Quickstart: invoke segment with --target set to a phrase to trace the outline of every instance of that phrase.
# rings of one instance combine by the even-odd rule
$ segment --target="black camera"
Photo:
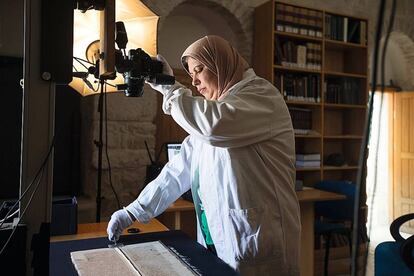
[[[88,10],[94,9],[97,10],[104,10],[105,6],[105,0],[75,0],[74,3],[74,9],[78,9],[82,11],[81,12],[85,13]]]
[[[147,53],[140,48],[129,50],[127,57],[123,51],[125,50],[128,39],[123,22],[116,22],[116,38],[115,40],[120,50],[116,50],[115,57],[115,65],[116,71],[123,74],[126,83],[116,86],[120,90],[124,90],[126,96],[137,97],[142,96],[143,92],[143,88],[145,81],[157,84],[174,84],[175,80],[174,76],[162,74],[163,68],[163,63],[157,60],[153,60]]]

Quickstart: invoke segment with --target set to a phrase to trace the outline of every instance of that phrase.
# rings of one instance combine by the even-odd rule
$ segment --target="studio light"
[[[74,10],[74,20],[73,69],[75,77],[69,85],[83,96],[85,96],[99,93],[99,82],[94,76],[92,71],[89,67],[94,65],[86,63],[85,59],[91,63],[95,63],[96,59],[99,59],[100,21],[100,15],[101,11],[91,10],[84,12],[80,10]],[[115,21],[123,21],[128,35],[127,51],[130,49],[140,48],[153,57],[157,54],[157,26],[159,17],[138,0],[116,0],[115,5]],[[124,83],[124,79],[121,74],[117,73],[115,80],[105,80],[109,85],[106,86],[106,92],[114,92],[118,91],[115,85]]]

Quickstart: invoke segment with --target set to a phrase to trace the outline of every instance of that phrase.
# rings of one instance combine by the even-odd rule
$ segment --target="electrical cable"
[[[43,175],[45,166],[42,166],[41,169],[41,173],[34,190],[30,196],[30,197],[26,206],[24,207],[22,212],[17,222],[14,226],[13,229],[6,242],[0,251],[0,256],[4,251],[14,234],[21,220],[26,212],[27,208],[29,207],[34,196],[40,185]]]
[[[98,85],[96,89],[92,86],[94,85],[91,86],[87,86],[90,88],[95,92],[99,92],[100,85],[98,82]],[[84,82],[86,83],[85,79]]]
[[[5,217],[5,218],[9,216],[10,212],[15,208],[17,204],[19,204],[26,194],[38,177],[41,172],[43,168],[46,164],[54,147],[55,141],[55,135],[52,139],[52,142],[49,148],[49,150],[41,166],[37,172],[34,178],[31,182],[26,188],[19,198],[6,214]],[[5,221],[4,219],[2,223],[0,223],[0,230],[3,225]]]
[[[95,66],[95,64],[87,60],[77,57],[72,57],[77,61],[83,66],[84,66],[80,61],[87,63],[91,65]],[[86,68],[88,69],[87,66]]]
[[[3,201],[1,206],[0,207],[0,214],[3,209],[4,208],[5,208],[7,204],[6,205],[6,201]]]
[[[89,63],[88,64],[96,66],[96,65],[84,59],[76,57],[73,57],[73,59],[74,59],[86,69],[87,69],[89,73],[89,68],[81,62]],[[98,85],[96,89],[94,88],[92,84],[87,82],[86,79],[83,79],[83,80],[88,87],[95,92],[98,92],[99,90],[100,84],[98,81]],[[104,81],[105,84],[110,86],[116,88],[116,85],[111,84],[106,81]],[[72,66],[76,73],[78,71],[75,66]]]
[[[100,87],[100,83],[98,82],[97,88],[95,89],[92,83],[86,78],[82,78],[83,82],[92,90],[95,92],[98,92]],[[89,72],[89,68],[81,62],[84,62],[95,66],[96,65],[88,61],[77,57],[73,57],[73,59],[74,59],[80,64],[88,71],[84,73],[86,73],[90,74]],[[71,66],[74,68],[75,72],[79,72],[78,71],[75,66]]]
[[[116,87],[116,85],[113,85],[105,81],[104,83],[109,86],[117,88]]]
[[[83,59],[77,57],[73,57],[73,59],[74,59],[82,66],[87,70],[89,70],[89,68],[87,66],[82,63],[83,62],[93,65],[96,65],[91,63],[90,62]]]
[[[376,28],[374,45],[372,73],[371,90],[368,101],[368,107],[362,143],[361,146],[359,158],[359,167],[356,186],[354,204],[354,214],[352,236],[352,248],[351,271],[352,276],[357,276],[358,264],[359,239],[360,219],[360,200],[362,191],[361,187],[365,173],[366,168],[365,163],[368,150],[368,146],[370,127],[372,116],[373,104],[376,87],[377,77],[378,53],[379,44],[382,31],[382,26],[385,8],[385,0],[381,0],[379,8],[378,17]],[[364,268],[362,272],[366,272]]]
[[[0,224],[1,223],[6,220],[12,217],[19,212],[20,209],[16,209],[14,212],[7,217],[3,218],[5,219],[0,220]]]
[[[156,157],[156,158],[155,162],[158,163],[162,152],[163,150],[166,146],[167,142],[166,142],[162,144],[161,148],[160,148]]]
[[[18,220],[13,227],[13,229],[8,238],[6,242],[0,251],[0,256],[4,251],[14,234],[21,220],[24,215],[34,196],[38,188],[42,178],[44,170],[43,169],[40,177],[41,178],[39,178],[34,190],[31,195],[28,202],[21,215],[20,215]]]
[[[154,162],[150,153],[148,145],[146,139],[144,142],[145,144],[149,159],[150,159],[151,164],[155,163]]]
[[[385,37],[381,55],[381,93],[380,104],[378,114],[377,130],[377,134],[374,163],[373,182],[373,186],[371,200],[370,205],[371,213],[370,218],[368,222],[368,236],[371,237],[372,224],[373,216],[372,212],[374,208],[377,185],[378,161],[378,156],[380,140],[380,130],[382,113],[383,107],[383,103],[385,84],[385,60],[386,52],[391,31],[392,31],[395,17],[396,7],[396,0],[392,0],[392,5],[391,9],[389,22]],[[365,250],[364,263],[366,263],[368,258],[369,250]],[[367,244],[367,248],[369,249],[370,239],[368,239]],[[363,275],[366,275],[366,266],[365,266]]]
[[[108,170],[109,180],[110,186],[115,196],[117,203],[118,209],[121,209],[121,207],[119,199],[116,191],[113,185],[112,181],[112,177],[110,161],[108,150],[108,128],[107,121],[108,123],[107,110],[107,97],[106,86],[103,87],[105,87],[104,98],[104,102],[105,106],[104,110],[105,114],[105,149],[106,157],[108,165]]]

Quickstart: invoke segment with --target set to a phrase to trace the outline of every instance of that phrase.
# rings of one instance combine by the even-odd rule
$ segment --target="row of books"
[[[359,44],[366,45],[367,26],[365,21],[358,19],[351,18],[342,16],[332,15],[327,14],[325,17],[325,37],[329,39]]]
[[[295,134],[303,132],[303,134],[307,134],[312,128],[312,112],[310,109],[295,107],[290,106],[288,107],[292,122],[293,127],[295,130]]]
[[[307,168],[320,167],[321,163],[321,157],[320,153],[312,153],[310,154],[296,154],[296,167],[299,168]]]
[[[322,11],[318,11],[310,9],[288,5],[280,3],[276,3],[276,27],[277,31],[286,32],[303,35],[307,36],[318,37],[322,38],[323,34],[323,15]]]
[[[361,84],[360,80],[352,78],[334,78],[330,79],[327,79],[324,83],[325,102],[330,103],[343,104],[347,104],[356,105],[361,103],[360,94],[361,88]]]
[[[321,70],[322,60],[322,47],[320,43],[307,42],[305,43],[296,43],[290,40],[286,41],[281,40],[276,42],[276,57],[275,63],[283,66],[304,69]]]
[[[287,74],[275,74],[275,85],[286,99],[284,100],[301,101],[319,103],[321,100],[321,86],[320,75],[314,74],[305,75]]]

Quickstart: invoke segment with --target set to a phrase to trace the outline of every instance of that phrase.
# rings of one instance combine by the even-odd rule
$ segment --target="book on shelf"
[[[309,35],[309,31],[307,27],[308,25],[309,27],[311,19],[308,14],[308,9],[304,8],[299,8],[299,26],[300,24],[299,33],[301,35],[305,35],[305,36]]]
[[[159,241],[155,241],[110,248],[102,248],[78,251],[71,252],[71,259],[78,274],[82,276],[109,275],[136,275],[144,276],[151,275],[188,276],[199,275],[197,269],[192,266],[174,249],[168,247]]]
[[[302,45],[297,45],[297,59],[296,57],[298,67],[302,68],[306,68],[307,62],[307,58],[306,60],[307,54],[307,50],[306,46]]]
[[[319,132],[311,129],[294,129],[294,134],[297,135],[306,135],[319,136],[320,134]]]
[[[308,42],[306,43],[307,51],[307,64],[308,64],[307,68],[310,69],[317,70],[321,70],[322,62],[322,48],[321,44],[317,43]]]
[[[276,19],[275,25],[277,31],[290,33],[313,37],[317,37],[321,38],[323,35],[322,31],[323,27],[323,12],[306,8],[293,6],[291,5],[280,3],[276,3]]]
[[[349,18],[348,22],[348,26],[347,41],[351,43],[360,43],[360,24],[361,26],[360,20]]]
[[[321,161],[319,160],[312,160],[306,161],[296,160],[296,162],[295,163],[297,168],[311,168],[320,167]]]
[[[320,71],[322,64],[322,47],[320,43],[308,42],[302,42],[300,43],[289,40],[280,40],[275,41],[276,54],[275,59],[276,57],[275,64],[281,65],[285,67],[292,68],[313,70]]]
[[[285,100],[309,102],[318,103],[321,101],[320,82],[320,76],[316,74],[298,74],[280,73],[276,73],[275,78],[275,85],[283,95]]]
[[[357,44],[366,45],[366,21],[349,17],[329,14],[325,14],[325,37],[328,39],[335,40]]]
[[[310,129],[302,129],[294,128],[294,134],[297,135],[310,135],[311,131]]]
[[[296,160],[301,161],[320,161],[321,159],[321,154],[319,153],[312,153],[308,154],[296,154]]]
[[[288,109],[290,113],[292,121],[293,127],[296,130],[311,130],[312,128],[312,111],[309,109],[293,107],[289,106]]]
[[[359,40],[360,44],[366,46],[367,44],[367,23],[364,21],[360,21],[360,38]]]
[[[343,32],[342,39],[344,42],[348,42],[348,17],[343,17]]]
[[[361,84],[360,80],[355,78],[341,77],[335,77],[331,78],[327,78],[324,84],[324,88],[325,102],[330,103],[355,105],[360,104],[361,100],[360,99]]]

